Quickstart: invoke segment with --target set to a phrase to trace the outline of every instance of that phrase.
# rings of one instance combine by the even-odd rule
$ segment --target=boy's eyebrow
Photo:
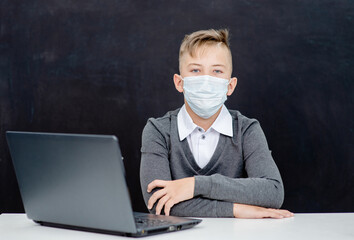
[[[214,64],[211,66],[218,67],[218,66],[221,67],[227,67],[223,64]]]
[[[227,67],[223,64],[214,64],[211,66],[216,67]],[[202,64],[195,63],[191,63],[186,66],[189,66],[195,65],[198,66],[202,66]]]
[[[201,66],[203,65],[196,63],[191,63],[187,65],[189,66],[194,65]]]

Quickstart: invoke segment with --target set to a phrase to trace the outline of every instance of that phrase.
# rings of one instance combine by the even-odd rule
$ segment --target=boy
[[[228,40],[228,31],[209,29],[195,32],[185,36],[180,48],[179,63],[180,75],[175,74],[173,78],[176,90],[184,94],[185,104],[179,109],[169,112],[165,116],[155,119],[149,119],[143,131],[142,139],[140,176],[143,195],[149,210],[159,215],[163,210],[165,215],[189,216],[200,217],[277,218],[292,217],[292,213],[286,210],[272,209],[278,208],[282,205],[284,194],[281,177],[269,150],[262,129],[256,120],[247,118],[237,111],[229,110],[223,105],[227,97],[231,95],[236,87],[237,81],[235,77],[231,78],[232,68],[232,58]]]

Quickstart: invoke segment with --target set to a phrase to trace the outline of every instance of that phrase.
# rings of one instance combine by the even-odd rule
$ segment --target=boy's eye
[[[222,73],[222,71],[220,70],[214,70],[215,73]]]
[[[201,71],[198,69],[193,69],[190,71],[196,73],[199,72]]]

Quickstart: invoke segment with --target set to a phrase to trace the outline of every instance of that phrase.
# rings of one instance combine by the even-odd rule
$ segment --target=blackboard
[[[183,96],[174,89],[172,75],[178,72],[178,52],[180,43],[185,34],[201,29],[226,28],[230,30],[234,70],[233,75],[239,79],[235,93],[226,102],[227,108],[240,110],[244,115],[259,120],[265,133],[274,158],[282,174],[286,195],[283,207],[296,212],[333,212],[354,210],[354,137],[354,1],[310,0],[271,0],[267,1],[244,0],[206,1],[167,1],[109,0],[101,1],[23,0],[11,1],[1,0],[0,6],[0,212],[22,212],[23,208],[5,137],[6,130],[76,133],[112,134],[118,136],[124,156],[128,182],[135,211],[146,211],[141,195],[139,176],[141,133],[148,118],[160,116],[183,105]]]

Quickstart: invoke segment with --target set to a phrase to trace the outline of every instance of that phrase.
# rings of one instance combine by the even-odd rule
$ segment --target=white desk
[[[288,240],[295,239],[324,239],[339,240],[354,239],[354,213],[333,213],[331,214],[296,214],[293,218],[277,220],[275,219],[265,219],[255,220],[224,218],[225,219],[208,218],[204,218],[202,223],[191,229],[148,237],[143,239],[193,240],[204,239],[202,240],[214,239],[269,239],[273,240],[280,239],[284,239]],[[15,239],[24,240],[57,240],[55,239],[68,240],[74,239],[77,240],[99,240],[103,239],[107,240],[114,239],[133,239],[118,236],[54,228],[41,226],[28,219],[24,214],[4,214],[0,216],[0,240],[11,240]]]

